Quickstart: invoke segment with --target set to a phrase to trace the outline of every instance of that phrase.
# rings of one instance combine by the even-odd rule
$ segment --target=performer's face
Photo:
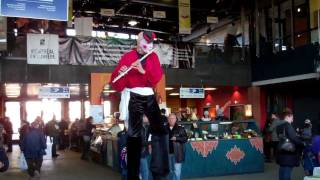
[[[138,46],[142,52],[144,54],[145,54],[151,51],[153,47],[153,42],[148,43],[143,37],[140,41],[139,43],[138,41]]]

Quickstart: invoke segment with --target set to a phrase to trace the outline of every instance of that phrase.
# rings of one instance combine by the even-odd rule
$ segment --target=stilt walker
[[[162,179],[159,177],[164,177],[169,173],[168,150],[168,133],[164,124],[165,121],[161,115],[160,111],[153,89],[161,79],[163,74],[157,54],[153,52],[153,41],[157,36],[152,32],[142,32],[138,34],[137,47],[122,56],[117,66],[114,70],[111,77],[111,85],[116,91],[121,92],[120,113],[120,119],[127,121],[128,132],[127,149],[128,180],[139,180],[139,174],[141,150],[142,142],[141,138],[142,120],[144,114],[147,116],[150,122],[150,128],[152,135],[152,149],[150,169],[153,175],[153,180]]]

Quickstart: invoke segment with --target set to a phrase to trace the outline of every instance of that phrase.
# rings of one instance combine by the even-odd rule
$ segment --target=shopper
[[[74,122],[71,125],[69,130],[70,142],[70,148],[75,148],[77,150],[79,147],[80,142],[79,141],[79,133],[78,131],[80,119],[78,118],[76,118]]]
[[[175,114],[170,114],[168,118],[169,126],[168,125],[169,135],[169,140],[170,138],[169,145],[169,157],[170,169],[169,180],[180,180],[181,178],[181,171],[182,163],[184,162],[185,158],[185,144],[187,141],[187,135],[185,129],[181,126],[176,123],[177,122],[177,118]]]
[[[51,154],[53,158],[55,158],[59,156],[59,154],[57,154],[57,145],[59,141],[59,133],[60,133],[58,121],[56,120],[56,116],[54,115],[51,121],[48,122],[46,126],[47,131],[47,135],[51,138],[52,138],[53,142],[52,143],[52,147]]]
[[[2,124],[0,124],[0,172],[3,172],[7,170],[9,166],[9,161],[5,151],[4,144],[4,128]]]
[[[43,133],[40,128],[40,124],[36,121],[34,121],[31,125],[30,129],[26,134],[23,140],[21,147],[22,151],[27,162],[28,168],[28,173],[31,178],[39,178],[41,170],[41,168],[43,160],[43,155],[45,155],[46,146],[45,137]]]
[[[8,147],[7,152],[10,152],[11,154],[12,150],[12,139],[13,131],[12,124],[9,117],[5,117],[4,120],[5,137],[5,141],[7,146]]]
[[[127,139],[128,135],[127,133],[127,129],[125,126],[124,129],[118,133],[117,132],[118,141],[117,139],[118,147],[119,161],[121,177],[121,180],[127,180],[127,147],[126,149],[127,143]]]
[[[301,136],[304,141],[308,144],[311,144],[312,138],[312,124],[310,120],[308,119],[307,118],[304,122],[304,126],[301,132]]]
[[[92,138],[93,132],[92,132],[95,127],[92,123],[93,122],[93,118],[91,116],[86,119],[86,124],[85,129],[83,133],[83,150],[81,158],[83,160],[87,160],[89,159],[90,147],[90,143]]]
[[[203,114],[203,117],[201,119],[202,121],[206,121],[207,122],[212,120],[210,116],[209,115],[209,111],[207,110],[205,110]]]
[[[127,143],[128,161],[128,177],[132,180],[139,180],[139,172],[141,153],[141,139],[142,119],[144,113],[150,121],[150,128],[152,135],[152,145],[151,170],[155,180],[162,176],[167,176],[169,171],[168,164],[168,148],[167,133],[153,89],[157,83],[161,80],[163,74],[157,54],[151,51],[153,47],[153,41],[156,37],[154,32],[142,32],[138,34],[137,47],[122,56],[117,66],[114,70],[111,77],[111,84],[114,89],[121,93],[121,98],[120,109],[121,115],[120,119],[128,121],[128,139]],[[113,82],[120,74],[124,74],[131,66],[132,70],[126,73],[127,74],[117,81]],[[147,54],[150,53],[142,63],[138,59]]]
[[[272,121],[271,117],[269,120],[269,117],[266,121],[265,128],[264,126],[263,133],[263,142],[264,146],[263,146],[264,148],[265,162],[271,162],[271,155],[272,143],[272,139],[270,129],[269,131]]]
[[[311,148],[314,155],[315,155],[317,164],[320,165],[320,135],[318,135],[313,138]]]
[[[149,129],[149,123],[148,119],[144,114],[143,119],[143,126],[141,132],[142,148],[141,153],[140,168],[140,172],[141,180],[149,180],[149,169],[148,162],[149,150],[149,146],[148,139],[150,134]]]
[[[21,149],[21,145],[25,136],[29,129],[29,122],[28,122],[24,120],[21,122],[21,126],[19,130],[19,143]]]
[[[294,129],[291,124],[293,121],[293,114],[291,110],[287,108],[287,109],[284,110],[283,115],[283,119],[286,123],[282,124],[277,127],[277,133],[280,140],[278,147],[277,158],[277,164],[280,166],[279,171],[279,180],[291,180],[291,174],[294,167],[298,167],[300,164],[301,153],[301,149],[304,147],[304,143],[298,138]],[[286,147],[292,147],[290,148],[284,148],[286,144]]]
[[[68,146],[69,142],[68,130],[69,124],[69,120],[67,119],[62,119],[59,123],[59,150],[63,150]]]
[[[279,139],[277,133],[277,127],[282,124],[286,123],[286,121],[280,120],[277,114],[277,112],[276,114],[275,112],[271,114],[271,118],[272,120],[271,125],[269,129],[269,132],[271,132],[272,147],[273,151],[273,156],[276,157],[277,149],[279,143]]]

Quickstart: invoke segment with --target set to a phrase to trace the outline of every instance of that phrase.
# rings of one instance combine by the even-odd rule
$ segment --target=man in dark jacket
[[[184,145],[187,141],[187,135],[185,129],[181,126],[180,126],[176,123],[177,119],[176,115],[174,114],[170,114],[168,118],[169,126],[168,125],[169,135],[169,149],[170,175],[169,173],[170,180],[180,180],[182,163],[184,162],[185,158],[185,145]]]
[[[0,124],[0,172],[3,172],[7,170],[9,166],[9,161],[4,148],[4,136],[3,138],[4,132],[4,128],[2,124]]]
[[[28,166],[28,174],[29,174],[31,178],[38,178],[40,175],[40,170],[42,165],[43,159],[43,155],[45,155],[46,146],[45,137],[43,133],[40,129],[40,124],[36,121],[31,124],[31,128],[30,129],[25,136],[21,145],[21,149],[26,159]]]
[[[141,180],[149,180],[149,172],[148,159],[147,161],[149,154],[149,146],[148,139],[150,134],[149,127],[149,123],[148,119],[144,114],[143,119],[143,127],[141,131],[141,135],[142,145],[141,153],[140,166],[140,170]]]
[[[90,145],[93,133],[92,130],[96,127],[91,123],[93,122],[93,118],[91,116],[86,119],[86,124],[85,129],[83,133],[83,138],[84,144],[82,145],[84,145],[82,154],[81,159],[84,160],[88,160],[90,149]]]
[[[280,141],[278,146],[277,159],[277,163],[280,167],[279,172],[279,180],[291,180],[291,175],[293,168],[294,167],[298,167],[300,164],[301,155],[301,151],[304,146],[304,143],[298,138],[294,129],[291,124],[293,121],[293,114],[291,110],[290,109],[286,109],[283,113],[283,121],[286,121],[286,123],[282,124],[277,127],[277,133]],[[288,138],[295,148],[295,151],[291,152],[283,150],[281,147],[283,143]]]
[[[13,131],[12,124],[9,118],[10,117],[5,117],[4,120],[4,128],[6,132],[5,136],[5,140],[8,148],[7,151],[8,152],[12,152],[12,137]]]
[[[67,132],[69,125],[69,120],[62,119],[59,123],[59,128],[60,132],[59,135],[59,150],[63,150],[68,146],[69,142],[69,137],[67,133]]]
[[[58,156],[60,155],[58,153],[57,155],[56,148],[58,147],[56,147],[59,141],[59,134],[60,130],[59,129],[59,125],[56,119],[55,115],[54,115],[52,120],[47,123],[46,127],[47,131],[47,135],[53,139],[52,148],[52,157],[54,158]]]

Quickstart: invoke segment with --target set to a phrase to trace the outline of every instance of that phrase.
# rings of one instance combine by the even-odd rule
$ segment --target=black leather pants
[[[161,115],[160,110],[154,95],[146,96],[138,95],[140,94],[130,93],[129,110],[129,121],[127,146],[128,176],[128,180],[139,180],[139,173],[141,153],[141,133],[143,121],[142,119],[144,114],[148,117],[150,124],[150,131],[152,135],[152,149],[151,170],[153,174],[165,175],[169,173],[168,141],[168,135],[167,129],[164,124],[164,120]]]

